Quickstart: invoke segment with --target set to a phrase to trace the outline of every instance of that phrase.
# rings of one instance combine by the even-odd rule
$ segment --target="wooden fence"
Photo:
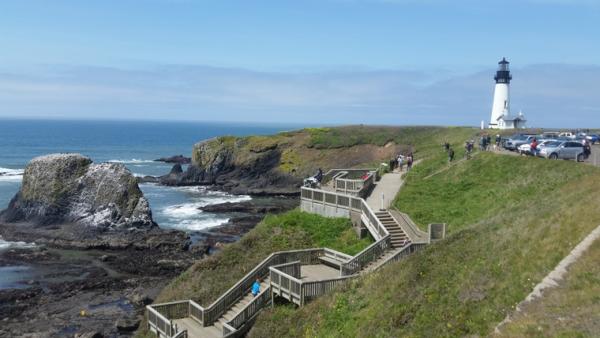
[[[296,277],[286,273],[275,267],[270,267],[271,289],[272,295],[277,295],[287,300],[300,306],[303,306],[306,302],[324,294],[332,290],[333,288],[347,279],[355,276],[345,276],[316,281],[302,281],[299,275]]]

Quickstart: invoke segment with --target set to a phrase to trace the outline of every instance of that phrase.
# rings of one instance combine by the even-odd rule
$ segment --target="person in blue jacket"
[[[256,279],[252,286],[252,291],[251,291],[254,297],[256,297],[260,292],[260,283],[259,279]]]

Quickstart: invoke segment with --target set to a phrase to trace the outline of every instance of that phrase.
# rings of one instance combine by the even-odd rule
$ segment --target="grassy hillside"
[[[368,238],[358,239],[355,232],[351,228],[350,220],[339,218],[327,218],[294,210],[281,214],[268,216],[259,224],[239,241],[225,246],[222,251],[212,256],[198,261],[184,273],[172,281],[158,296],[155,303],[186,299],[192,299],[204,306],[209,305],[270,254],[276,251],[320,247],[327,247],[353,255],[360,251],[370,244],[372,240]],[[139,335],[145,335],[143,330]]]
[[[327,128],[309,128],[301,130],[280,133],[275,135],[238,137],[226,136],[204,141],[194,146],[192,153],[192,163],[202,167],[224,157],[230,158],[233,165],[240,167],[254,167],[266,157],[270,159],[273,152],[277,153],[276,169],[278,173],[287,174],[298,177],[304,177],[315,172],[317,168],[327,169],[344,167],[348,168],[368,164],[377,164],[388,160],[399,153],[415,152],[418,157],[424,157],[432,149],[439,149],[444,141],[460,143],[478,131],[472,128],[408,127],[346,126]]]
[[[338,291],[297,310],[288,306],[276,308],[263,313],[250,333],[250,337],[400,337],[451,337],[473,335],[487,335],[578,242],[600,223],[600,210],[591,206],[600,205],[600,171],[596,168],[571,162],[516,157],[481,153],[471,160],[448,165],[440,149],[438,155],[415,167],[395,204],[423,226],[430,222],[445,222],[449,224],[449,237],[404,261],[393,264],[376,273],[348,283]]]
[[[162,291],[156,302],[168,301],[180,299],[193,299],[202,304],[208,304],[213,301],[270,254],[275,251],[320,247],[328,247],[350,254],[354,254],[360,251],[370,243],[370,239],[359,240],[351,227],[350,219],[331,219],[294,210],[283,214],[267,216],[263,221],[247,234],[238,242],[225,246],[221,252],[207,258],[200,260]]]
[[[566,278],[558,287],[545,292],[543,297],[528,304],[523,308],[523,312],[515,317],[512,322],[503,327],[501,337],[593,337],[599,337],[600,331],[600,241],[596,240],[584,255],[569,268],[569,272]]]

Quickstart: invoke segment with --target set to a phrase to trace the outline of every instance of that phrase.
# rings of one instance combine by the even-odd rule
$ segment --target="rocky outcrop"
[[[276,142],[252,142],[247,138],[239,138],[225,136],[204,141],[195,145],[193,150],[192,163],[185,172],[178,172],[181,168],[174,167],[171,173],[160,178],[161,184],[168,185],[216,185],[221,189],[234,194],[273,195],[279,194],[286,195],[298,194],[301,178],[277,170],[281,160],[281,153]]]
[[[182,164],[187,164],[191,163],[191,158],[183,156],[184,155],[174,155],[176,156],[166,157],[161,158],[154,160],[157,162],[171,163]]]
[[[36,225],[69,224],[106,229],[135,228],[151,228],[155,226],[149,205],[138,186],[136,178],[121,164],[109,163],[95,164],[88,158],[78,154],[53,154],[35,158],[28,164],[25,170],[21,189],[9,204],[8,208],[0,213],[0,222],[12,223],[25,222]]]

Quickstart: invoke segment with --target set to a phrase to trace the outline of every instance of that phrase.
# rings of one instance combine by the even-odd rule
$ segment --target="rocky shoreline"
[[[270,186],[268,182],[259,180],[259,189],[248,189],[247,183],[254,174],[246,172],[241,179],[239,168],[223,167],[208,174],[207,170],[191,164],[185,172],[180,164],[188,162],[182,155],[158,160],[175,164],[169,174],[159,177],[136,178],[122,164],[94,164],[89,158],[76,154],[54,154],[33,159],[25,170],[21,187],[6,209],[0,212],[0,236],[4,241],[34,243],[33,247],[15,247],[0,251],[0,268],[17,268],[17,288],[0,289],[0,337],[126,337],[132,335],[142,321],[146,305],[152,302],[162,288],[192,265],[194,261],[219,250],[222,245],[236,241],[261,221],[266,214],[282,212],[297,207],[295,182]],[[225,203],[200,207],[198,213],[226,214],[229,219],[227,223],[201,231],[187,232],[160,228],[153,220],[149,205],[138,186],[139,182],[152,182],[164,185],[206,185],[215,190],[255,195],[252,200],[236,203]],[[204,179],[185,180],[186,175],[200,170]],[[244,183],[240,185],[231,175],[237,175]],[[230,184],[223,184],[224,177],[232,178]],[[234,189],[231,182],[237,182]]]
[[[128,249],[124,250],[93,250],[59,249],[44,245],[35,248],[6,250],[0,254],[0,266],[17,266],[26,267],[34,273],[24,284],[23,288],[0,290],[0,336],[13,337],[27,336],[36,337],[108,337],[129,336],[136,330],[143,317],[144,306],[152,301],[161,289],[173,278],[182,272],[203,254],[191,251],[149,250]]]
[[[216,204],[200,208],[199,212],[226,213],[232,215],[228,223],[201,231],[186,234],[180,231],[156,228],[149,231],[139,231],[119,232],[120,236],[98,233],[94,235],[79,236],[68,233],[78,230],[76,226],[51,226],[41,228],[33,224],[0,224],[0,235],[6,240],[13,241],[36,242],[36,248],[16,249],[0,251],[0,267],[15,266],[25,266],[36,272],[34,276],[29,276],[22,281],[22,288],[16,289],[0,290],[0,337],[24,335],[46,337],[126,337],[132,335],[143,317],[145,306],[151,302],[165,285],[192,265],[194,261],[219,250],[222,245],[236,241],[255,226],[268,213],[284,212],[297,206],[298,199],[280,196],[276,198],[257,197],[250,201]],[[23,322],[31,323],[24,328]]]

